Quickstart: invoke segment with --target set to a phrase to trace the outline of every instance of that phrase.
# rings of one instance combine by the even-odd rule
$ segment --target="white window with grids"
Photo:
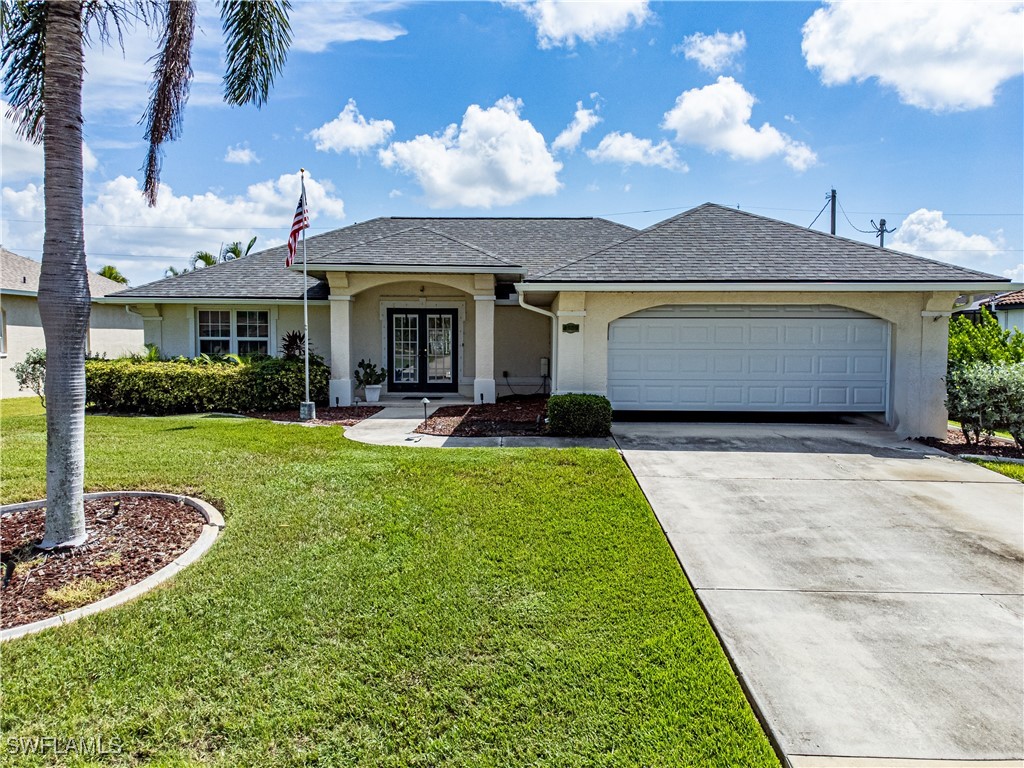
[[[271,344],[270,313],[266,310],[251,310],[201,309],[197,311],[198,353],[212,356],[230,354],[250,355],[271,353]]]

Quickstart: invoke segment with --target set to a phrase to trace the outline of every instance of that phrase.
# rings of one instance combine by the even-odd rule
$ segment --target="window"
[[[258,354],[269,354],[269,313],[265,311],[237,311],[236,323],[237,349],[239,355]]]
[[[198,310],[198,350],[199,354],[222,355],[233,353],[244,355],[270,353],[270,329],[269,312],[265,310]]]

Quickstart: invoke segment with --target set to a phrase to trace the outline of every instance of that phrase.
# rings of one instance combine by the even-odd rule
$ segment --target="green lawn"
[[[88,418],[88,489],[140,488],[193,493],[222,507],[228,527],[212,551],[168,585],[123,608],[2,646],[2,750],[16,738],[38,736],[116,739],[124,751],[102,758],[103,765],[430,766],[779,765],[646,502],[615,451],[378,448],[347,442],[339,431],[219,417],[121,418],[96,416]],[[6,502],[37,498],[44,493],[44,424],[37,401],[25,399],[0,404],[3,461],[0,496]],[[16,764],[92,764],[52,755],[6,758]]]
[[[969,459],[969,460],[986,468],[1022,482],[1024,482],[1024,465],[1001,461],[997,459],[989,460]]]

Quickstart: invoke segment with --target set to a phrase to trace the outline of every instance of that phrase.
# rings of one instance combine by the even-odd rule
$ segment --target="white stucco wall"
[[[943,436],[946,428],[945,391],[944,378],[947,358],[948,314],[956,297],[956,293],[866,292],[729,292],[582,292],[558,294],[553,306],[559,316],[557,391],[607,394],[607,327],[614,319],[648,308],[668,304],[806,304],[845,306],[882,318],[892,323],[892,357],[890,422],[899,434],[907,436]],[[562,333],[561,327],[566,321],[579,324],[581,332],[573,334]]]
[[[279,354],[281,336],[292,330],[302,331],[303,325],[303,309],[301,304],[234,304],[227,302],[214,305],[172,304],[138,305],[133,307],[145,317],[145,343],[157,345],[163,357],[196,356],[198,347],[197,324],[197,309],[256,310],[267,310],[270,314],[270,348],[272,354]],[[330,322],[329,307],[322,303],[309,305],[310,343],[314,352],[321,355],[330,363]]]
[[[0,299],[0,311],[3,315],[6,351],[0,362],[0,397],[35,396],[31,391],[19,391],[11,366],[23,361],[28,351],[33,348],[45,348],[45,341],[36,298],[31,296],[2,295]],[[126,313],[123,306],[102,305],[94,303],[91,308],[88,347],[90,353],[114,358],[143,350],[143,324],[141,318]]]
[[[1001,327],[1007,330],[1018,329],[1024,332],[1024,308],[1019,309],[1001,310],[994,313]]]

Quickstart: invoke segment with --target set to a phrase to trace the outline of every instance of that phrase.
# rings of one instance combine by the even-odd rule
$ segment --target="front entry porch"
[[[326,275],[331,291],[331,366],[330,405],[351,405],[357,396],[353,376],[357,361],[366,360],[387,369],[388,375],[382,395],[388,399],[420,395],[471,398],[474,403],[494,403],[496,396],[495,369],[495,276],[488,274],[395,274],[350,272],[330,272]]]

